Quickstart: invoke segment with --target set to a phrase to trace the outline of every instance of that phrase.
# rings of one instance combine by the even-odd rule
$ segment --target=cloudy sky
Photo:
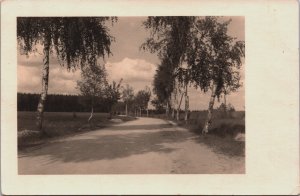
[[[148,52],[140,51],[139,48],[149,34],[142,25],[142,21],[147,18],[142,17],[119,17],[118,22],[113,25],[110,29],[110,33],[114,36],[116,41],[112,45],[112,51],[113,55],[105,59],[106,68],[109,75],[109,80],[119,81],[123,77],[123,85],[128,84],[132,86],[136,92],[146,86],[152,87],[152,80],[159,61],[156,54],[151,54]],[[38,53],[28,55],[30,56],[21,55],[18,50],[18,92],[40,93],[41,89],[41,81],[42,55]],[[65,68],[60,66],[54,55],[50,58],[49,94],[78,94],[79,92],[76,88],[76,81],[80,79],[80,70],[68,72]],[[204,94],[197,90],[191,87],[189,90],[190,102],[190,107],[192,110],[196,110],[208,109],[209,94]],[[227,102],[233,104],[237,110],[244,110],[244,85],[244,64],[241,70],[241,81],[243,85],[237,92],[230,94],[227,98]],[[240,40],[245,40],[244,25],[244,17],[231,17],[232,21],[229,27],[229,34]],[[220,105],[217,101],[216,106]]]

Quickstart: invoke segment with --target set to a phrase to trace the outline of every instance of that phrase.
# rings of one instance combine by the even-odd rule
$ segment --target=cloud
[[[145,60],[141,59],[135,59],[127,58],[127,57],[122,60],[118,62],[113,63],[111,62],[107,62],[105,66],[107,70],[110,82],[111,81],[119,81],[122,77],[123,79],[123,83],[126,84],[133,86],[136,91],[139,90],[144,89],[146,85],[150,87],[151,87],[154,74],[155,74],[156,67],[157,66]]]
[[[34,92],[36,93],[40,91],[41,87],[41,70],[36,67],[31,67],[21,66],[22,65],[18,66],[17,74],[18,88],[18,92]]]
[[[41,92],[42,82],[42,58],[39,56],[34,57],[30,57],[26,60],[21,54],[18,60],[18,74],[17,72],[18,80],[18,92],[22,92],[39,93]],[[50,61],[49,79],[48,94],[78,94],[78,90],[75,88],[78,79],[80,79],[80,70],[74,71],[68,71],[66,68],[59,65],[56,60]],[[55,58],[50,58],[53,59]]]

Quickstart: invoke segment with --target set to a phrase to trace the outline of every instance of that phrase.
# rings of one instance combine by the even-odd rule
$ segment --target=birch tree
[[[49,77],[50,55],[56,55],[61,65],[66,67],[69,70],[86,66],[84,65],[94,66],[97,58],[102,57],[103,58],[111,53],[110,46],[114,38],[110,35],[105,23],[108,20],[116,21],[116,18],[102,17],[17,17],[17,38],[22,54],[28,55],[38,50],[40,45],[42,49],[43,61],[41,62],[42,68],[42,86],[40,99],[37,108],[37,118],[36,122],[38,130],[42,131],[43,113],[48,91]]]
[[[133,88],[129,85],[127,84],[123,89],[122,94],[122,98],[125,104],[125,114],[127,117],[128,113],[128,108],[129,104],[131,104],[134,98],[134,92]]]
[[[244,56],[244,48],[245,46],[243,41],[237,41],[236,38],[229,36],[227,30],[231,20],[220,22],[217,17],[206,17],[203,19],[197,20],[192,30],[193,38],[187,53],[187,59],[189,68],[191,71],[191,79],[195,86],[205,92],[210,90],[211,94],[208,109],[207,118],[201,133],[205,134],[208,133],[212,120],[212,114],[214,103],[216,98],[220,98],[221,94],[236,91],[240,86],[240,75],[239,71],[242,64],[242,59]]]
[[[102,98],[107,95],[107,89],[106,91],[107,85],[107,75],[104,66],[98,66],[100,65],[96,66],[92,66],[94,67],[86,66],[82,69],[81,76],[81,80],[77,81],[77,87],[80,91],[82,95],[86,97],[90,105],[91,111],[90,118],[89,116],[88,121],[89,125],[93,117],[95,101],[100,98]]]
[[[149,17],[144,23],[145,28],[150,31],[150,35],[142,45],[141,48],[145,50],[148,50],[152,53],[157,53],[158,57],[163,61],[168,61],[167,65],[171,71],[171,75],[174,76],[178,68],[180,68],[186,57],[186,52],[188,48],[191,37],[190,30],[196,18],[196,17],[176,17]],[[179,94],[179,83],[175,76],[172,83],[174,86],[171,93],[170,100],[172,100],[172,117],[175,118],[175,109],[177,112],[177,120],[179,117],[180,103],[180,99],[182,100]]]
[[[134,100],[136,108],[139,110],[139,116],[142,116],[142,110],[147,110],[147,117],[148,115],[148,106],[150,99],[151,95],[151,91],[150,91],[149,87],[146,86],[144,90],[142,90],[138,91],[136,95]]]

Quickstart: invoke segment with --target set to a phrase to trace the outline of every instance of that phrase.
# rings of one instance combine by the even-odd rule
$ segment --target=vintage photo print
[[[37,2],[27,0],[23,3],[12,1],[2,2],[1,33],[1,72],[2,110],[1,114],[2,184],[4,194],[282,194],[297,194],[299,181],[299,156],[298,99],[299,93],[297,3],[293,1],[230,2],[216,1],[187,2],[173,1],[116,1],[62,2],[49,1]]]

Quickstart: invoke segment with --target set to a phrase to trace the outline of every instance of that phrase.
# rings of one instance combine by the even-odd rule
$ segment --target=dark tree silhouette
[[[168,59],[163,59],[162,63],[159,65],[154,76],[153,85],[153,91],[157,98],[156,104],[160,102],[161,103],[165,105],[166,112],[166,116],[170,115],[169,114],[170,102],[171,93],[173,92],[174,84],[174,74],[172,68],[169,63]]]

